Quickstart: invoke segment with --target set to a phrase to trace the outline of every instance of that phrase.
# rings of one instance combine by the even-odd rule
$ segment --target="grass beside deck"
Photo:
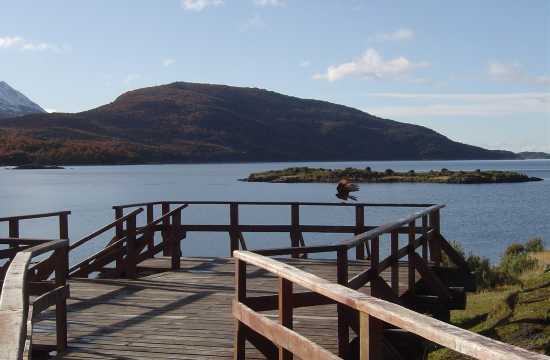
[[[451,322],[458,326],[504,342],[512,344],[532,351],[550,355],[550,272],[542,272],[538,270],[522,277],[521,284],[499,288],[468,295],[466,310],[458,311],[452,311]],[[430,354],[429,360],[461,360],[470,358],[445,349],[440,349]]]

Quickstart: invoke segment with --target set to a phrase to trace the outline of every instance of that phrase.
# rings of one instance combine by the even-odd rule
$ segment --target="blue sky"
[[[377,1],[343,0],[339,1],[277,0],[184,0],[143,1],[131,0],[58,1],[0,0],[0,78],[24,93],[45,108],[69,112],[85,110],[110,102],[129,89],[178,81],[189,81],[260,87],[300,97],[321,99],[351,106],[382,117],[428,126],[456,140],[490,148],[550,151],[550,0],[514,1]]]

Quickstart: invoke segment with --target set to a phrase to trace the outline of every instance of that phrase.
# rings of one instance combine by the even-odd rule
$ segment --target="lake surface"
[[[445,168],[453,170],[513,170],[546,179],[546,181],[514,184],[454,185],[448,184],[364,184],[358,194],[360,202],[415,203],[443,203],[448,206],[442,210],[442,232],[447,239],[460,241],[466,250],[497,260],[507,245],[513,242],[523,242],[533,237],[542,237],[548,243],[550,236],[550,160],[526,160],[522,161],[425,161],[367,162],[277,163],[164,165],[108,166],[71,166],[64,170],[16,170],[0,169],[0,217],[5,216],[70,209],[70,237],[74,241],[113,220],[111,205],[162,200],[205,200],[337,202],[334,184],[285,184],[249,183],[237,181],[253,172],[297,166],[336,168],[369,166],[375,170],[393,169],[399,171],[411,170],[420,171]],[[183,255],[224,256],[228,254],[227,234],[190,234],[183,246]],[[301,214],[303,224],[354,224],[354,208],[306,207]],[[289,222],[289,207],[247,207],[241,210],[241,223],[256,224],[283,224]],[[184,211],[184,222],[207,223],[228,223],[228,210],[204,206],[195,206]],[[367,225],[381,224],[412,212],[412,209],[366,208]],[[56,225],[50,221],[30,221],[22,223],[21,236],[48,238],[56,234]],[[246,236],[250,247],[289,246],[288,235],[258,234]],[[319,244],[346,238],[346,234],[334,235],[306,234],[307,244]],[[101,248],[108,237],[89,246],[85,253]],[[0,224],[0,234],[7,235],[7,224]],[[73,254],[77,258],[83,254]]]

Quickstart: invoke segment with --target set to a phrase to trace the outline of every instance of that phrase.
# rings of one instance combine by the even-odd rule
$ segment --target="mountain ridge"
[[[9,142],[0,147],[0,164],[17,164],[29,162],[68,164],[163,163],[184,162],[302,161],[473,159],[506,159],[517,158],[512,152],[485,149],[456,142],[428,128],[381,118],[353,108],[315,99],[303,99],[261,89],[197,83],[176,82],[169,84],[150,87],[129,91],[119,96],[111,103],[78,113],[70,114],[35,114],[16,118],[0,120],[0,137]]]

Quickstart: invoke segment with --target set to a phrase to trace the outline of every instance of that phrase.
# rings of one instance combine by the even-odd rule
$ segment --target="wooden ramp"
[[[163,257],[147,260],[140,264],[140,271],[150,273],[135,280],[119,279],[70,279],[71,295],[68,304],[68,349],[59,359],[195,359],[232,358],[235,322],[231,312],[231,302],[234,297],[234,260],[227,258],[182,258],[180,271],[169,271],[170,258]],[[338,351],[335,335],[337,326],[336,304],[295,309],[294,329],[333,352]],[[250,266],[248,288],[250,295],[271,295],[277,292],[277,279],[265,271]],[[331,260],[310,260],[288,259],[287,263],[332,281],[336,281],[336,263]],[[34,325],[33,343],[38,344],[54,343],[54,313],[45,312],[42,319]],[[368,261],[349,261],[350,276],[369,267]],[[404,262],[400,268],[400,284],[406,284],[407,268]],[[251,346],[247,351],[247,358],[265,358]],[[384,278],[389,279],[389,273],[383,273]],[[369,287],[362,290],[368,292]]]

